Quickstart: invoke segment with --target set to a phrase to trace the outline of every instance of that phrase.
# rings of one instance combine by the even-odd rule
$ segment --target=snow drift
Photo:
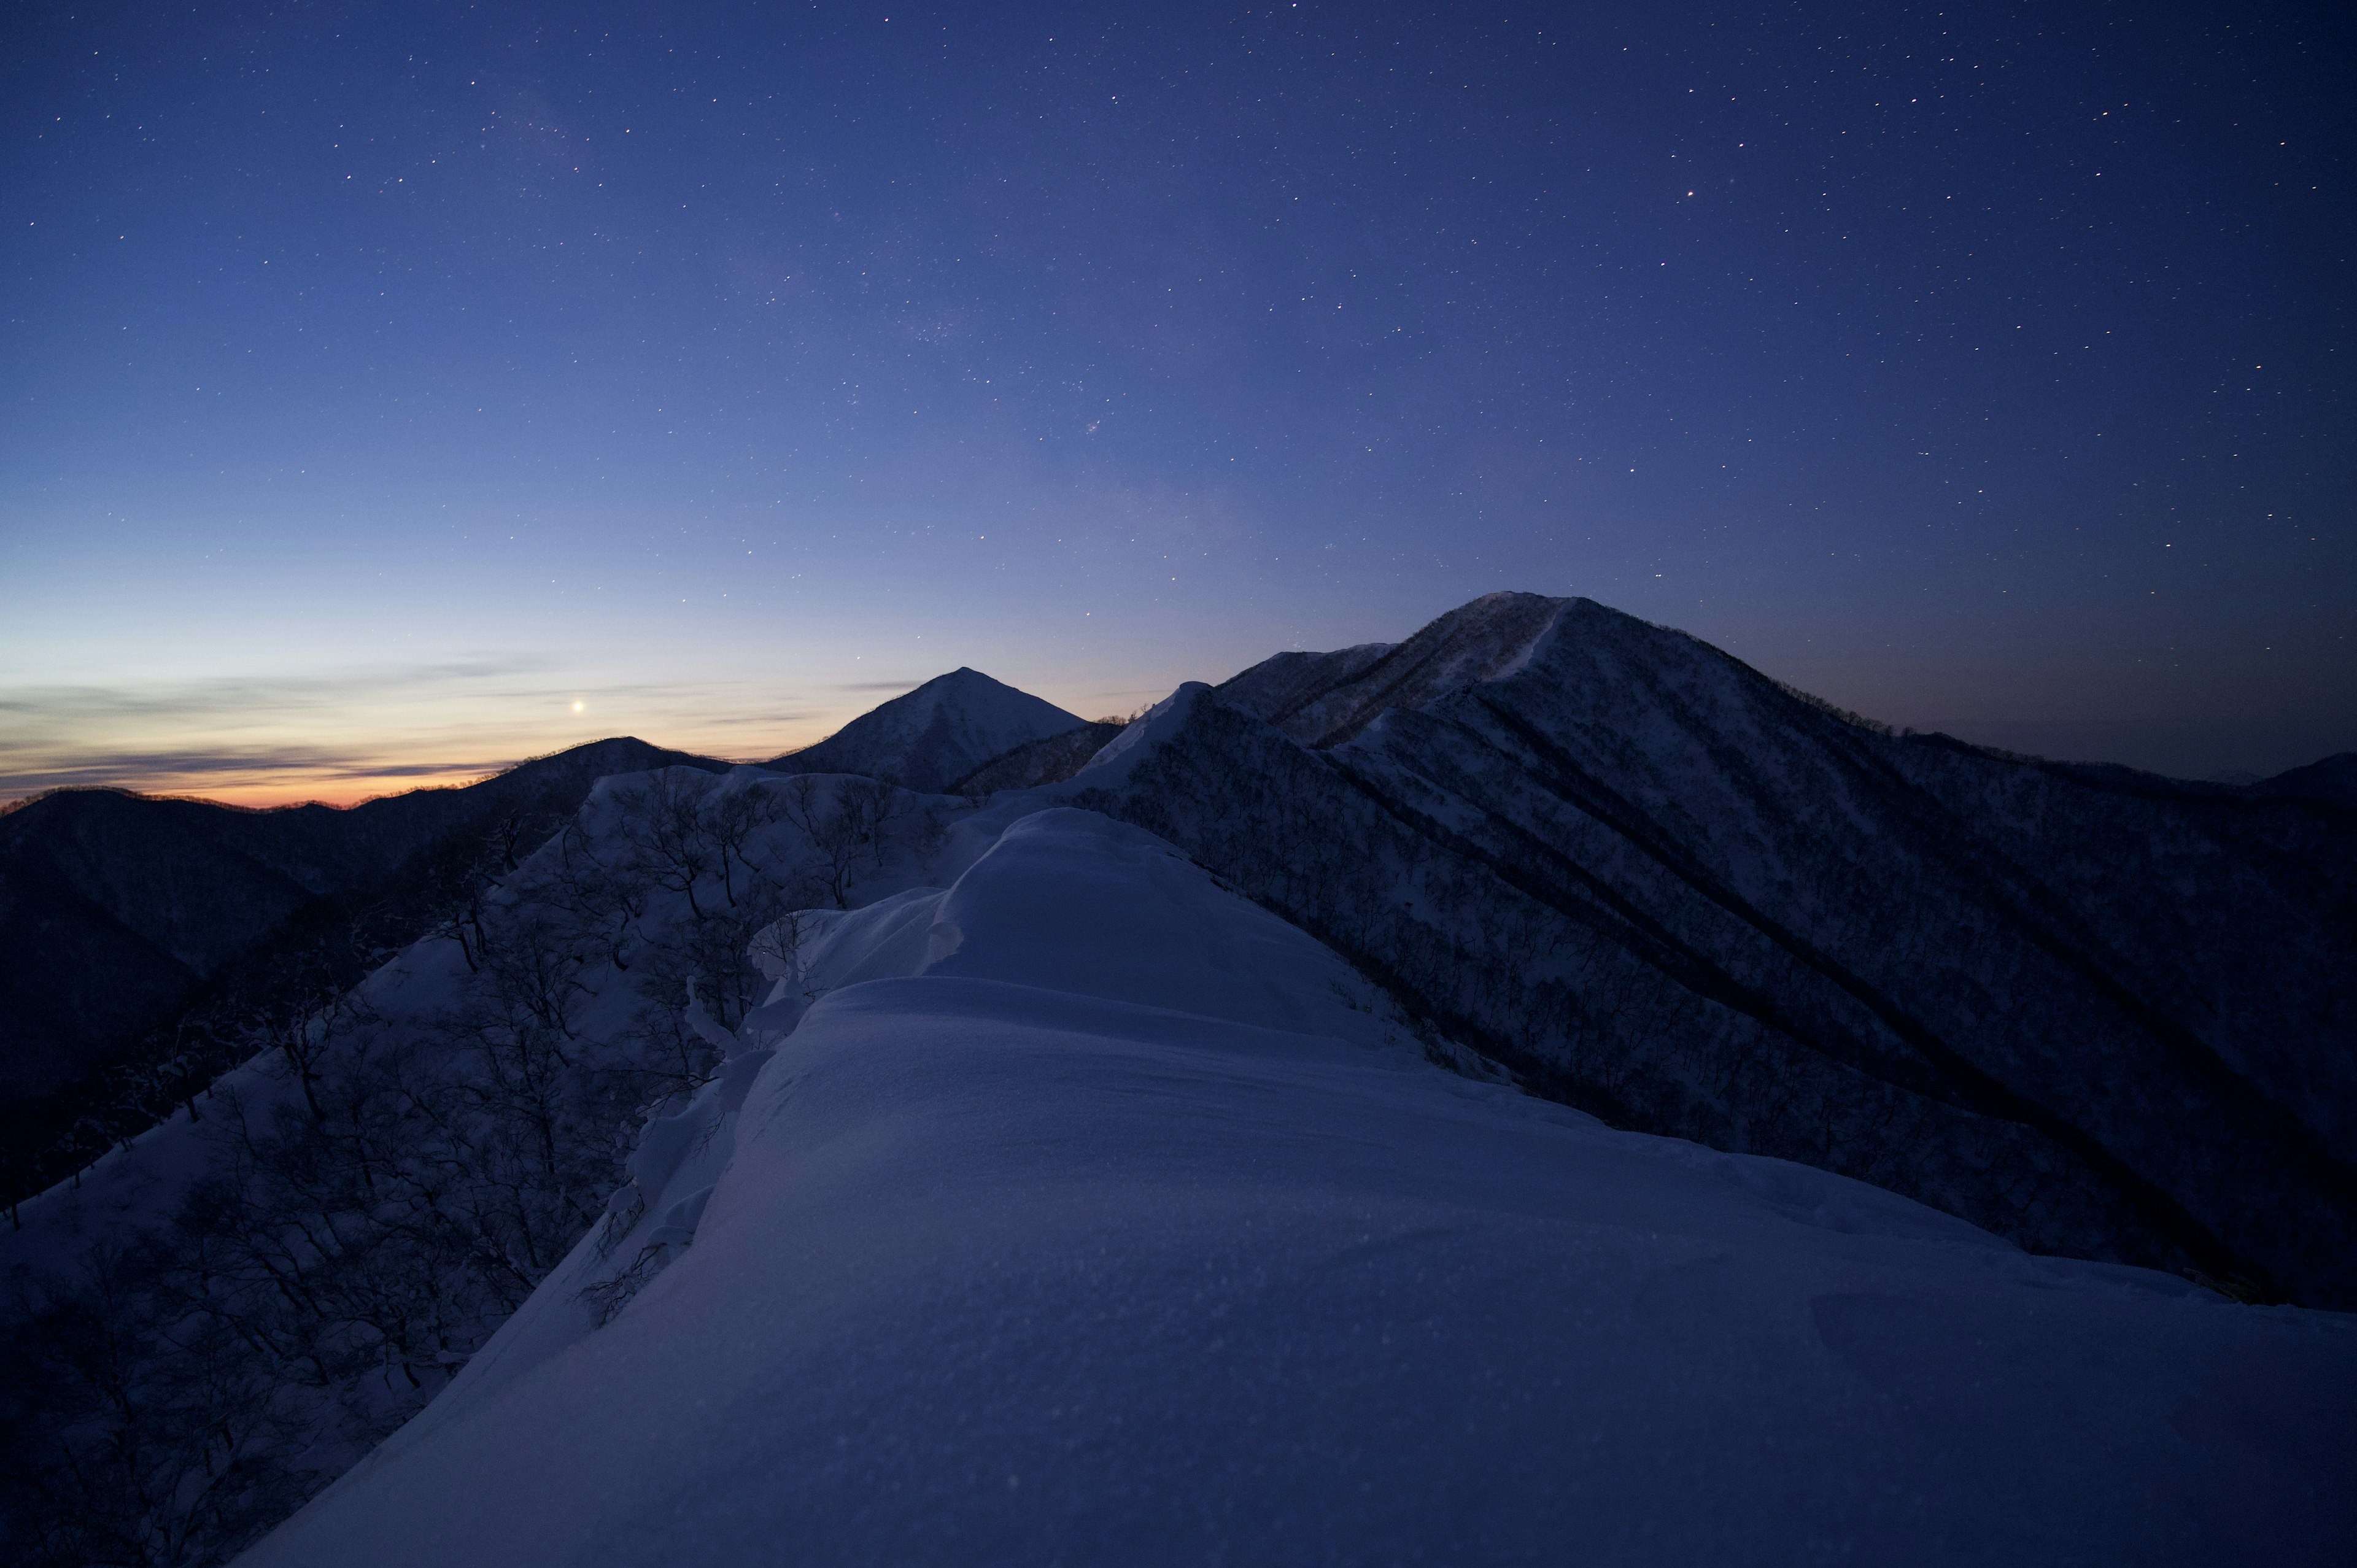
[[[633,1165],[636,1203],[583,1242],[441,1401],[242,1559],[252,1565],[985,1562],[2335,1561],[2357,1543],[2357,1323],[2327,1313],[2240,1307],[2159,1273],[2031,1257],[1946,1215],[1833,1174],[1635,1133],[1436,1068],[1338,958],[1133,827],[1019,802],[960,825],[972,863],[946,889],[914,889],[771,940],[772,996],[727,1039],[731,1064]],[[652,1251],[654,1265],[599,1326],[598,1288]]]

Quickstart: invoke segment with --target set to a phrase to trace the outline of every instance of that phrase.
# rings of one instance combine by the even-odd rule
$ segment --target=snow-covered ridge
[[[865,778],[674,768],[600,781],[565,831],[300,1031],[222,1079],[187,1109],[22,1208],[22,1229],[0,1230],[14,1376],[0,1556],[29,1561],[11,1530],[49,1542],[59,1561],[138,1560],[155,1539],[181,1541],[190,1560],[231,1549],[285,1513],[467,1371],[488,1337],[606,1217],[616,1188],[670,1181],[694,1151],[655,1140],[634,1163],[617,1142],[652,1101],[660,1122],[743,1089],[747,1066],[721,1046],[768,986],[747,955],[752,936],[787,910],[854,907],[954,876],[981,849],[958,829],[973,802],[912,794]],[[114,1370],[99,1380],[81,1351],[90,1324],[105,1326]]]
[[[1911,1554],[1921,1538],[2036,1558],[2147,1559],[2351,1538],[2321,1475],[2351,1451],[2345,1323],[2323,1314],[2230,1310],[2169,1275],[2030,1259],[1950,1216],[1762,1152],[1858,1174],[2047,1248],[2221,1273],[2151,1219],[2173,1202],[2284,1281],[2329,1292],[2352,1253],[2298,1140],[2346,1136],[2351,1064],[2312,1048],[2351,972],[2329,807],[2074,773],[1846,725],[1694,639],[1580,602],[1493,595],[1402,643],[1271,660],[1222,688],[1182,686],[1066,779],[1095,725],[997,753],[1019,784],[988,800],[924,795],[851,774],[670,769],[600,784],[566,832],[319,1020],[181,1115],[28,1208],[0,1264],[72,1265],[11,1363],[54,1447],[9,1483],[89,1561],[167,1532],[199,1552],[244,1541],[424,1407],[262,1560],[454,1559],[735,1561],[788,1537],[806,1558],[1545,1557],[1574,1538],[1608,1559]],[[1005,689],[964,671],[865,732],[876,774],[994,745],[942,715]],[[76,1357],[102,1320],[136,1385],[127,1404]],[[2198,1450],[2244,1476],[2243,1493],[2186,1468]],[[1709,1478],[1675,1499],[1647,1478],[1683,1466]],[[2143,1524],[2113,1497],[2174,1498]]]
[[[1289,651],[1277,653],[1219,684],[1222,701],[1265,718],[1287,711],[1305,701],[1346,683],[1394,650],[1395,643],[1371,642],[1326,652]]]
[[[1837,1176],[1637,1134],[1428,1066],[1338,959],[1133,828],[1054,810],[1012,820],[947,889],[910,891],[770,945],[778,986],[738,1032],[730,1066],[678,1117],[651,1122],[620,1238],[587,1240],[477,1361],[484,1369],[242,1560],[249,1564],[733,1564],[790,1552],[796,1562],[1803,1562],[1825,1553],[1905,1562],[2324,1560],[2356,1538],[2344,1472],[2357,1447],[2357,1325],[2325,1314],[2240,1309],[2164,1274],[2029,1257],[1948,1217]],[[645,1274],[618,1305],[603,1282],[634,1265]]]
[[[2319,802],[2042,764],[1846,724],[1694,638],[1584,601],[1496,595],[1457,610],[1378,658],[1330,654],[1328,680],[1284,670],[1285,703],[1229,703],[1222,688],[1125,750],[1118,774],[1084,769],[1059,795],[1148,827],[1341,950],[1417,1008],[1566,1099],[1624,1124],[1840,1169],[1930,1201],[2038,1249],[2191,1270],[2255,1297],[2357,1306],[2357,1061],[2340,1047],[2357,1027],[2357,819]]]
[[[1401,645],[1368,644],[1323,655],[1283,654],[1243,672],[1220,687],[1222,701],[1254,714],[1304,745],[1325,747],[1349,739],[1387,709],[1416,709],[1458,689],[1503,678],[1522,667],[1568,600],[1501,591],[1484,596],[1435,620]]]

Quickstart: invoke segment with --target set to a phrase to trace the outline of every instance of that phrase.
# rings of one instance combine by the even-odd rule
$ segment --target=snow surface
[[[1135,764],[1182,729],[1197,703],[1213,690],[1202,682],[1187,682],[1128,725],[1103,746],[1074,774],[1073,780],[1065,781],[1073,789],[1083,788],[1114,788],[1125,781]]]
[[[2357,1323],[2338,1315],[2234,1306],[2163,1273],[2031,1257],[1950,1217],[1838,1176],[1634,1133],[1428,1066],[1337,958],[1134,828],[1060,809],[964,822],[971,861],[952,884],[824,916],[776,950],[773,998],[736,1033],[726,1070],[643,1140],[621,1205],[431,1408],[242,1560],[256,1565],[1013,1562],[2330,1562],[2357,1549]],[[601,1327],[581,1293],[645,1259],[644,1282]]]

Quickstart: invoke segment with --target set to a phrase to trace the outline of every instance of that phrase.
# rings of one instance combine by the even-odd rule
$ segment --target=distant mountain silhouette
[[[2197,1271],[2252,1294],[2357,1307],[2357,825],[2347,756],[2242,788],[2013,757],[1938,736],[1898,736],[1787,689],[1703,642],[1584,600],[1496,594],[1449,613],[1401,645],[1279,656],[1141,722],[1152,736],[1067,785],[1067,797],[1157,832],[1384,980],[1440,1031],[1510,1063],[1534,1087],[1626,1127],[1811,1163],[1904,1192],[2039,1250]]]
[[[341,809],[312,804],[264,811],[100,789],[53,791],[0,817],[0,1156],[12,1165],[91,1105],[97,1075],[230,971],[265,960],[273,939],[293,935],[350,954],[353,980],[366,957],[359,929],[366,915],[391,916],[390,927],[368,934],[378,946],[401,944],[419,933],[404,927],[425,917],[446,859],[472,860],[483,836],[505,821],[522,836],[506,847],[526,854],[575,811],[598,778],[679,763],[717,772],[729,765],[621,736],[527,762],[472,786],[419,789]]]
[[[914,790],[937,793],[1017,746],[1082,726],[1082,718],[966,667],[934,679],[859,717],[825,740],[760,765],[772,771],[793,773],[839,772],[868,776]]]
[[[2303,800],[2357,809],[2357,752],[2343,752],[2301,766],[2248,786],[2250,793],[2263,797],[2291,800]]]

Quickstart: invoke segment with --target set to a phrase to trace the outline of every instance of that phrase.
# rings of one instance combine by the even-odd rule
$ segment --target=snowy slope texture
[[[143,797],[114,789],[67,789],[41,797],[0,817],[0,1087],[17,1093],[48,1086],[88,1051],[147,1019],[142,998],[178,996],[263,939],[301,907],[323,896],[372,886],[452,832],[478,827],[500,812],[570,791],[561,815],[570,815],[597,778],[671,764],[723,767],[621,737],[534,760],[472,787],[409,791],[342,811],[315,804],[255,811],[201,800]]]
[[[921,792],[942,791],[982,765],[1021,745],[1082,726],[1086,722],[1049,703],[963,667],[877,707],[823,741],[761,765],[777,772],[860,774]]]
[[[1230,680],[1223,685],[1224,700],[1261,715],[1297,711],[1324,693],[1349,683],[1394,650],[1395,644],[1370,643],[1324,653],[1288,651],[1272,656]]]
[[[1827,710],[1697,640],[1587,602],[1509,595],[1474,601],[1376,659],[1336,655],[1330,680],[1244,676],[1189,704],[1153,745],[1109,748],[1059,792],[1156,832],[1338,949],[1435,1026],[1512,1065],[1534,1089],[1623,1126],[1801,1161],[1887,1186],[2041,1251],[2188,1270],[2252,1297],[2357,1307],[2357,813],[2317,801],[1992,755],[1941,736],[1896,736]]]
[[[346,955],[408,942],[431,922],[437,898],[496,836],[504,870],[573,815],[597,778],[677,764],[717,771],[726,766],[620,736],[532,760],[469,787],[414,790],[341,810],[312,805],[260,811],[102,789],[59,790],[0,816],[0,1201],[13,1202],[85,1163],[110,1141],[151,1123],[167,1059],[199,1069],[198,1087],[242,1056],[234,1040],[282,972],[326,968],[339,991],[370,967]],[[192,1042],[225,1040],[226,1052],[193,1049]]]
[[[1027,789],[1067,779],[1125,727],[1119,721],[1095,721],[1012,748],[949,785],[948,793],[985,795],[1006,789]]]
[[[2357,1323],[2331,1314],[2239,1306],[2164,1273],[2031,1257],[1948,1216],[1823,1171],[1609,1129],[1580,1112],[1439,1071],[1403,1044],[1338,958],[1136,831],[1075,811],[1021,815],[946,891],[911,891],[782,942],[770,1015],[744,1020],[727,1071],[640,1144],[634,1200],[575,1253],[440,1402],[241,1560],[253,1568],[901,1563],[2338,1563],[2357,1549]],[[620,1266],[643,1274],[619,1306],[605,1285]]]
[[[415,943],[172,1116],[20,1208],[21,1228],[0,1230],[0,1561],[35,1564],[216,1563],[280,1518],[443,1390],[542,1279],[608,1216],[642,1124],[742,1081],[721,1045],[770,985],[747,958],[753,936],[790,910],[834,911],[952,876],[977,852],[952,830],[971,803],[904,792],[867,778],[673,768],[604,779],[565,829],[435,937]]]

